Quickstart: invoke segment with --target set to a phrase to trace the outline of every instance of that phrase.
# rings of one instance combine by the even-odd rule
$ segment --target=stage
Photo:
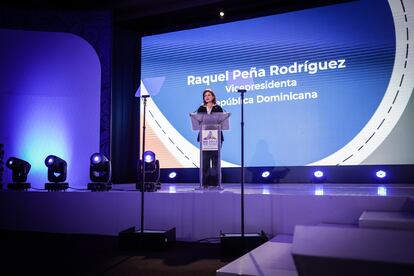
[[[326,224],[357,225],[359,218],[364,211],[413,211],[414,185],[382,184],[308,184],[245,184],[245,233],[257,233],[263,230],[270,239],[278,234],[293,235],[295,225],[321,225]],[[132,226],[140,228],[141,193],[135,189],[135,184],[117,184],[108,192],[97,192],[69,189],[65,192],[50,192],[38,190],[19,192],[4,190],[0,191],[0,229],[63,233],[79,233],[117,236],[119,232]],[[144,229],[161,230],[176,227],[176,239],[183,241],[197,241],[205,239],[217,239],[220,233],[240,233],[241,211],[240,184],[223,184],[223,190],[197,190],[198,184],[162,184],[159,191],[145,193],[145,218]]]

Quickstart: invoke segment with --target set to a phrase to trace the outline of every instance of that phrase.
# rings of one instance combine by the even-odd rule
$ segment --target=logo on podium
[[[202,150],[205,151],[214,151],[218,150],[218,130],[202,130],[201,135],[202,133]]]

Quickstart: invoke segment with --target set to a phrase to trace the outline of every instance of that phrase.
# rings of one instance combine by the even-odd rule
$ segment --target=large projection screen
[[[410,99],[414,85],[414,64],[412,40],[414,36],[414,2],[405,0],[362,0],[338,4],[187,30],[143,37],[141,52],[141,84],[137,95],[150,94],[146,107],[146,148],[155,152],[163,168],[194,168],[199,166],[199,153],[197,135],[191,128],[189,113],[194,112],[202,102],[202,93],[205,88],[212,88],[216,94],[218,102],[226,112],[230,112],[230,131],[224,132],[222,155],[222,167],[240,167],[240,118],[241,104],[238,89],[247,89],[244,103],[245,167],[284,166],[384,164],[414,164],[413,126],[411,118],[413,114],[414,104]]]

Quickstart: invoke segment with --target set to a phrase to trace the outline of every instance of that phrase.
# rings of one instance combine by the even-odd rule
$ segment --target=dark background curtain
[[[140,75],[140,38],[136,32],[115,28],[113,32],[114,37],[113,50],[113,60],[112,93],[111,146],[111,156],[113,173],[112,178],[114,183],[127,183],[136,182],[137,176],[137,165],[139,158],[139,119],[140,99],[135,97],[135,93],[139,85]]]

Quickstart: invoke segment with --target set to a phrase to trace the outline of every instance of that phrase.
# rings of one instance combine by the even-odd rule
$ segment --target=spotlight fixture
[[[323,171],[319,170],[317,170],[313,172],[312,182],[315,183],[321,183],[326,182],[326,177]]]
[[[224,11],[220,11],[219,14],[220,18],[224,18],[225,14]]]
[[[147,163],[151,163],[155,161],[155,153],[151,151],[146,151],[144,154],[144,161]]]
[[[289,173],[290,169],[285,167],[262,167],[258,168],[252,168],[248,170],[247,171],[246,177],[253,182],[262,183],[280,183],[281,179],[285,178],[288,173]]]
[[[100,153],[93,153],[90,158],[90,167],[89,172],[91,183],[88,183],[88,190],[95,191],[107,191],[112,188],[111,181],[111,176],[112,172],[110,160],[104,155]]]
[[[321,171],[318,170],[314,172],[314,176],[318,178],[324,177],[322,176],[324,175],[322,171]]]
[[[174,171],[172,172],[170,172],[168,176],[170,179],[174,179],[177,175],[178,174]]]
[[[381,170],[378,170],[376,173],[376,177],[380,179],[384,179],[387,175],[385,171]]]
[[[31,184],[26,182],[27,181],[27,177],[31,167],[30,163],[24,160],[15,157],[11,157],[7,160],[6,165],[6,167],[12,170],[12,179],[13,183],[8,183],[8,189],[11,190],[18,190],[20,191],[29,189],[31,186]]]
[[[268,171],[264,171],[265,172],[262,172],[261,176],[263,177],[261,178],[266,178],[270,176],[270,172]]]
[[[45,161],[45,165],[46,165],[48,169],[48,173],[47,174],[49,183],[45,183],[45,189],[49,191],[57,191],[66,190],[69,186],[70,185],[66,182],[67,174],[67,162],[59,157],[58,157],[54,155],[50,155],[46,157]]]
[[[139,181],[136,185],[136,189],[142,191],[142,177],[145,170],[145,176],[144,191],[152,192],[156,191],[160,189],[161,185],[159,181],[160,175],[160,169],[159,160],[157,160],[154,152],[150,151],[146,151],[143,156],[144,162],[140,159],[138,166],[138,177]]]

